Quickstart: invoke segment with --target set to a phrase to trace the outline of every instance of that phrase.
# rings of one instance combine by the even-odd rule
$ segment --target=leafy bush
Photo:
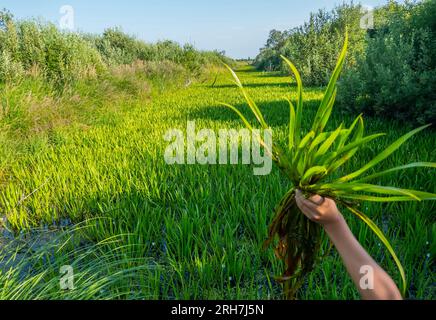
[[[336,57],[334,51],[341,41],[341,33],[348,27],[350,38],[350,47],[339,92],[338,103],[344,111],[361,112],[371,115],[383,115],[421,124],[436,121],[436,115],[436,0],[426,0],[421,2],[408,2],[401,4],[391,1],[386,5],[373,10],[375,29],[363,30],[360,25],[364,9],[359,5],[342,5],[329,12],[322,10],[315,14],[311,14],[309,21],[299,27],[285,31],[272,30],[265,46],[255,60],[255,64],[259,69],[286,72],[280,55],[290,57],[301,71],[302,76],[308,85],[322,86],[327,84],[328,76],[334,66]]]
[[[199,73],[202,68],[208,64],[218,64],[225,59],[224,54],[216,51],[206,52],[208,51],[200,51],[190,44],[181,45],[173,41],[167,40],[158,42],[154,44],[148,44],[122,32],[120,28],[115,28],[106,30],[101,37],[97,37],[91,38],[106,62],[110,65],[128,65],[138,61],[167,61],[179,64],[191,72],[195,73]]]
[[[363,112],[370,115],[383,115],[420,124],[436,122],[436,39],[435,35],[436,7],[436,1],[432,0],[416,4],[399,5],[391,3],[380,20],[384,22],[376,27],[372,35],[367,41],[367,49],[358,59],[358,63],[345,73],[339,92],[339,102],[344,110]]]
[[[96,75],[100,71],[104,69],[104,65],[100,55],[95,47],[78,34],[61,32],[53,24],[43,24],[32,21],[14,21],[9,13],[2,12],[0,15],[0,81],[7,81],[16,79],[22,76],[27,72],[31,72],[37,68],[47,80],[58,86],[62,86],[75,80],[85,78]]]
[[[354,65],[356,55],[364,50],[363,45],[366,34],[366,31],[360,28],[360,20],[362,7],[359,5],[350,5],[344,4],[331,11],[320,10],[316,13],[311,13],[309,21],[298,27],[285,31],[272,30],[266,45],[257,57],[255,63],[258,69],[264,70],[289,72],[279,55],[283,55],[291,58],[299,68],[303,77],[308,85],[324,85],[328,83],[329,75],[335,66],[336,60],[335,49],[341,45],[343,32],[347,26],[350,32],[350,47],[347,61],[347,65]]]
[[[105,30],[102,36],[96,37],[94,38],[95,44],[98,50],[104,59],[109,65],[113,65],[130,64],[139,58],[139,43],[135,38],[124,33],[118,28],[114,28]]]
[[[3,50],[0,54],[0,79],[2,79],[8,81],[12,81],[20,79],[23,75],[24,74],[24,70],[21,64],[13,59],[9,52]]]
[[[104,65],[102,61],[99,53],[90,43],[83,39],[80,35],[72,33],[60,33],[52,24],[43,29],[45,50],[46,51],[44,70],[47,78],[52,80],[61,85],[71,82],[75,80],[95,76],[100,71],[104,69]]]
[[[29,69],[35,65],[43,66],[45,63],[45,57],[46,53],[45,50],[46,46],[45,45],[43,28],[42,28],[35,23],[27,21],[23,21],[17,25],[18,29],[19,47],[18,49],[19,55],[18,57],[20,61],[25,69]]]

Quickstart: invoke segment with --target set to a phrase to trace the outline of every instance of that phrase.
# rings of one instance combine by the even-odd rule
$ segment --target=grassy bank
[[[123,70],[104,81],[80,82],[61,98],[48,95],[43,83],[25,81],[18,87],[4,88],[3,106],[11,107],[31,101],[2,119],[0,182],[0,207],[5,216],[5,225],[19,238],[3,247],[0,274],[0,298],[125,298],[148,299],[166,298],[189,299],[210,298],[264,299],[281,297],[281,290],[272,277],[281,273],[282,267],[275,261],[272,250],[263,251],[262,246],[275,205],[289,187],[276,169],[267,177],[254,176],[250,166],[184,165],[168,166],[164,161],[165,142],[163,136],[168,129],[176,128],[185,131],[187,120],[195,120],[197,129],[243,128],[234,114],[218,105],[221,100],[237,106],[246,105],[228,75],[219,71],[216,83],[213,75],[196,82],[177,80],[172,86],[162,79],[148,80],[132,70]],[[361,209],[380,225],[397,252],[405,268],[410,298],[434,298],[434,267],[431,263],[434,254],[435,224],[435,203],[378,204],[368,203]],[[287,136],[288,105],[282,97],[294,89],[289,78],[273,73],[261,73],[243,66],[238,73],[247,88],[258,103],[274,131],[274,139],[285,143]],[[325,247],[321,250],[328,255],[308,279],[300,295],[300,299],[355,299],[358,295],[337,254]],[[349,172],[367,162],[371,157],[412,128],[403,123],[378,119],[367,119],[367,133],[387,132],[381,143],[367,145],[343,171]],[[385,161],[378,171],[414,161],[433,161],[436,157],[434,132],[427,131],[411,139],[400,151]],[[356,236],[374,257],[395,279],[399,279],[394,263],[370,231],[344,210],[344,214]],[[412,169],[398,176],[392,176],[376,183],[436,192],[436,178],[433,171]],[[59,270],[62,265],[72,265],[75,276],[75,290],[63,291],[59,289]],[[302,120],[306,132],[323,90],[314,87],[306,90],[308,118]],[[334,111],[332,127],[344,121],[348,126],[354,118]],[[76,109],[66,122],[58,115]]]

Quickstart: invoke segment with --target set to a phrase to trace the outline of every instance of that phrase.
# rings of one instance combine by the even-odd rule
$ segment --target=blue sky
[[[25,18],[34,17],[58,23],[62,15],[59,11],[63,5],[71,5],[74,10],[74,20],[75,30],[96,33],[101,33],[105,28],[119,26],[126,32],[146,41],[151,42],[164,39],[170,39],[182,43],[191,43],[200,49],[214,49],[225,50],[229,56],[236,58],[254,57],[265,43],[270,29],[284,30],[296,26],[307,20],[310,12],[323,8],[329,9],[344,1],[320,0],[226,0],[213,1],[199,0],[126,0],[122,1],[104,0],[0,0],[0,8],[7,8],[18,18]],[[362,4],[370,6],[385,4],[387,0],[361,0]]]

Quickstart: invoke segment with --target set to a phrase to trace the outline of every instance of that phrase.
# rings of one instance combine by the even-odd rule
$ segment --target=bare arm
[[[376,263],[355,238],[333,200],[315,195],[309,199],[305,199],[302,193],[298,189],[296,197],[297,204],[302,212],[310,219],[322,225],[327,234],[337,249],[350,276],[358,289],[363,300],[402,300],[401,295],[396,285],[389,275]],[[361,278],[366,275],[361,273],[362,266],[367,272],[368,268],[372,273],[373,286],[361,286]],[[367,276],[371,276],[370,272]]]

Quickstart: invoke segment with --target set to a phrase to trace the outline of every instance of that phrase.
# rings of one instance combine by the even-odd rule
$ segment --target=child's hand
[[[324,226],[328,225],[332,223],[339,222],[342,218],[341,214],[337,208],[336,204],[333,200],[328,198],[324,198],[318,195],[314,195],[308,199],[306,199],[300,190],[296,190],[296,202],[301,211],[311,220],[320,224]]]

